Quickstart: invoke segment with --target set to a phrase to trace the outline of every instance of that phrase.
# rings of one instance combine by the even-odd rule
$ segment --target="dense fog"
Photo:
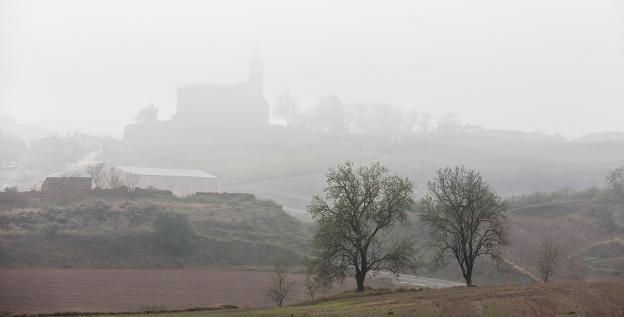
[[[222,309],[233,316],[310,315],[352,316],[375,315],[508,315],[547,316],[568,314],[623,315],[624,299],[624,2],[615,0],[436,1],[242,1],[0,0],[0,316],[91,315],[105,313],[184,313]]]
[[[614,1],[568,1],[507,3],[462,1],[369,3],[347,2],[320,2],[297,4],[287,1],[181,2],[141,1],[1,1],[0,6],[0,127],[2,131],[2,186],[27,189],[40,187],[45,176],[81,174],[91,162],[105,162],[112,166],[195,169],[218,176],[220,191],[249,192],[278,201],[288,209],[302,213],[310,197],[322,188],[324,170],[346,160],[361,163],[379,161],[415,180],[420,195],[433,172],[442,166],[458,164],[480,169],[504,196],[568,188],[580,189],[602,184],[606,171],[621,164],[624,71],[624,24],[622,5]]]
[[[337,95],[345,105],[385,104],[411,111],[426,112],[437,118],[453,112],[463,122],[490,128],[537,131],[573,138],[590,133],[619,130],[621,125],[624,78],[624,9],[621,1],[525,1],[513,3],[494,1],[393,1],[389,2],[319,1],[300,3],[289,1],[139,1],[3,1],[0,8],[0,113],[8,113],[19,123],[40,125],[50,132],[72,133],[76,131],[119,138],[139,109],[152,103],[159,109],[158,119],[169,119],[176,111],[176,88],[193,83],[234,83],[247,80],[249,58],[254,50],[259,50],[265,62],[264,94],[271,107],[283,91],[290,90],[301,110],[314,108],[324,95]]]

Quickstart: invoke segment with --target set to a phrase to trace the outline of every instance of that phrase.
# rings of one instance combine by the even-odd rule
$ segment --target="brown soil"
[[[205,307],[222,304],[232,304],[241,307],[269,307],[273,306],[266,296],[266,290],[271,286],[271,273],[256,271],[237,271],[198,269],[0,269],[0,312],[23,313],[44,313],[78,311],[105,312],[134,311],[164,309],[185,309],[195,307]],[[303,285],[304,276],[300,274],[291,274],[289,278],[292,288],[291,304],[307,299]],[[348,279],[344,285],[335,287],[331,293],[354,288],[354,283]],[[388,282],[371,280],[367,285],[377,287],[388,286]]]
[[[541,284],[466,288],[458,288],[439,290],[425,291],[418,293],[408,293],[399,295],[399,301],[408,305],[401,307],[408,312],[409,308],[417,310],[433,306],[434,310],[445,316],[478,316],[482,315],[519,316],[539,316],[572,315],[601,316],[605,315],[616,316],[624,316],[624,282],[598,283],[578,283],[569,283]]]
[[[510,220],[511,226],[510,237],[511,243],[506,250],[510,260],[516,264],[534,273],[543,242],[553,243],[558,246],[560,259],[557,265],[557,279],[562,280],[567,278],[569,265],[574,252],[582,248],[593,244],[597,242],[611,239],[615,236],[593,226],[585,214],[589,206],[584,203],[571,203],[561,206],[554,204],[517,209],[511,215]],[[602,276],[594,274],[592,278],[597,279]]]
[[[442,316],[446,317],[467,316],[587,316],[624,316],[624,281],[614,282],[587,283],[583,282],[544,284],[494,286],[482,287],[461,287],[445,289],[397,293],[375,296],[351,298],[308,307],[304,306],[297,310],[295,316],[354,316],[361,317],[390,315],[399,316]],[[244,317],[257,316],[289,316],[290,311],[282,312],[274,309],[267,311],[244,311],[230,316]],[[226,313],[214,312],[206,316],[222,316]]]

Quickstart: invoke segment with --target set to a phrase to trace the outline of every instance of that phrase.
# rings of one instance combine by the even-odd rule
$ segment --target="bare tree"
[[[482,255],[498,256],[498,251],[506,242],[506,214],[507,206],[489,187],[478,172],[461,167],[450,168],[438,170],[433,180],[428,183],[428,195],[423,199],[422,208],[422,221],[430,227],[437,262],[441,263],[447,254],[453,256],[459,265],[467,286],[472,286],[472,274],[476,259]]]
[[[157,121],[158,109],[153,105],[155,104],[151,103],[147,107],[140,109],[135,118],[136,123],[137,122],[153,122]]]
[[[571,262],[568,269],[570,273],[570,277],[575,280],[580,281],[584,281],[586,278],[588,272],[588,268],[584,265],[577,262]]]
[[[315,296],[316,292],[318,288],[318,285],[314,278],[312,274],[306,272],[304,282],[304,286],[306,290],[306,294],[313,300]]]
[[[436,128],[437,131],[443,133],[452,133],[456,132],[457,128],[462,124],[460,120],[458,115],[453,113],[448,113],[443,115],[438,118],[438,124]]]
[[[108,172],[106,178],[108,188],[112,189],[116,189],[121,187],[124,185],[121,172],[117,169],[113,167],[111,167]]]
[[[328,186],[325,190],[325,197],[315,196],[307,209],[319,226],[314,236],[313,243],[318,255],[305,263],[323,288],[329,288],[335,280],[342,281],[349,274],[355,278],[358,292],[364,291],[364,281],[369,271],[387,270],[397,274],[400,270],[413,267],[414,262],[412,256],[412,245],[408,240],[392,241],[381,238],[397,225],[405,221],[406,215],[413,202],[413,185],[410,180],[387,174],[388,170],[378,163],[354,169],[353,164],[349,162],[327,172],[327,182]]]
[[[87,168],[87,172],[92,179],[93,182],[96,189],[101,189],[105,187],[107,182],[106,178],[105,165],[104,163],[95,163],[97,164],[89,165]]]
[[[341,133],[345,131],[347,127],[346,122],[346,111],[344,106],[339,98],[333,95],[328,95],[321,98],[318,104],[312,113],[310,125],[311,124],[312,131],[324,133]]]
[[[287,280],[288,269],[287,265],[283,260],[278,258],[273,258],[273,277],[272,284],[271,288],[267,292],[267,296],[280,307],[282,307],[286,300],[290,291],[290,287]]]
[[[545,241],[547,242],[543,242],[539,252],[537,265],[537,269],[543,282],[548,283],[552,278],[556,270],[556,266],[559,258],[559,251],[558,246],[551,242]]]
[[[128,188],[129,191],[134,191],[136,188],[140,180],[141,176],[141,175],[134,173],[126,173],[124,176],[125,183]]]

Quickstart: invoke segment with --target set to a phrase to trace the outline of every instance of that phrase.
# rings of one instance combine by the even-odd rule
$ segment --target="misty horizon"
[[[0,14],[0,113],[7,113],[19,123],[38,124],[53,132],[70,133],[75,131],[120,138],[125,125],[131,124],[138,110],[153,102],[159,110],[159,120],[167,120],[175,113],[177,88],[192,83],[235,83],[245,81],[251,52],[258,47],[264,59],[264,94],[271,107],[281,91],[290,90],[301,109],[311,109],[324,95],[337,95],[346,106],[362,103],[385,103],[404,109],[431,113],[435,117],[454,112],[462,122],[490,128],[561,134],[569,139],[592,133],[622,130],[620,120],[624,112],[624,11],[621,3],[606,1],[587,3],[581,1],[525,2],[518,4],[446,2],[442,3],[390,4],[321,3],[296,5],[285,2],[185,2],[173,4],[162,2],[74,2],[0,1]]]
[[[0,316],[241,316],[534,316],[577,315],[616,316],[624,312],[624,0],[478,1],[452,0],[333,1],[245,0],[0,0]]]

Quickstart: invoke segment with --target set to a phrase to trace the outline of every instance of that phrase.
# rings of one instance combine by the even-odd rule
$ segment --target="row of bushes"
[[[576,190],[569,188],[565,188],[552,192],[535,192],[530,194],[524,195],[513,196],[507,199],[508,203],[513,207],[522,207],[541,204],[559,202],[563,202],[577,200],[598,200],[606,196],[606,190],[595,186],[582,190]]]

